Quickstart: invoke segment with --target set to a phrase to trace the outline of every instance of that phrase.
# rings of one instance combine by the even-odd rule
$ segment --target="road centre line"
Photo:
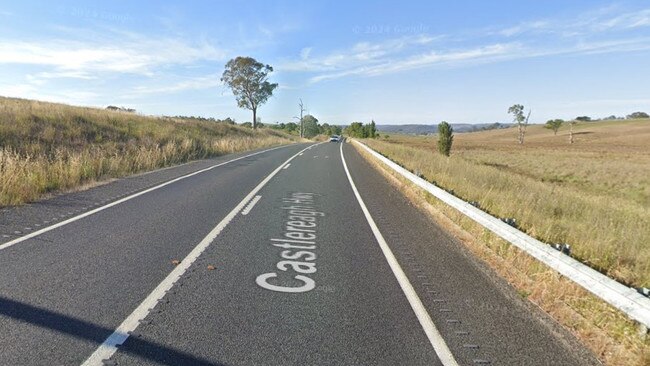
[[[283,169],[285,170],[288,169],[291,164],[286,164],[288,165],[285,165]]]
[[[15,239],[0,245],[0,250],[3,250],[24,241],[35,237],[55,229],[66,225],[109,208],[150,192],[195,175],[205,172],[224,165],[243,159],[274,150],[281,148],[284,148],[291,145],[285,145],[264,150],[249,154],[199,170],[195,172],[184,175],[139,192],[102,206],[68,219],[21,237]]]
[[[292,156],[272,172],[265,178],[226,216],[200,241],[197,245],[138,306],[118,327],[90,356],[81,366],[102,366],[105,359],[109,359],[117,350],[117,346],[123,344],[129,336],[129,333],[134,331],[138,326],[140,321],[146,318],[150,312],[187,270],[231,221],[245,206],[282,168],[286,164],[295,158],[307,148]]]
[[[355,196],[376,239],[388,263],[414,312],[436,353],[438,357],[444,366],[458,366],[458,364],[442,336],[436,327],[414,288],[405,274],[384,238],[368,210],[356,187],[346,163],[343,152],[343,146],[341,143],[340,152],[344,169]]]
[[[241,212],[242,215],[248,215],[257,202],[261,199],[261,196],[260,195],[256,195]]]

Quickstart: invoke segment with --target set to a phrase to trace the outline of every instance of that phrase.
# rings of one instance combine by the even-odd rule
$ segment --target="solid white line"
[[[248,215],[257,202],[261,199],[261,196],[260,195],[256,195],[241,212],[242,215]]]
[[[284,166],[283,170],[284,168],[284,170],[288,169],[291,164],[286,164],[288,165]]]
[[[550,246],[505,223],[499,219],[450,194],[442,189],[410,172],[357,140],[352,140],[391,169],[440,200],[535,258],[539,261],[561,274],[646,327],[650,329],[650,300],[635,290],[629,287],[554,249]]]
[[[225,217],[208,234],[177,266],[140,304],[119,326],[93,353],[81,366],[88,366],[95,365],[99,366],[103,365],[102,360],[109,359],[117,350],[117,346],[122,344],[137,327],[140,321],[144,319],[156,305],[158,301],[164,297],[165,293],[171,289],[176,281],[184,274],[191,265],[222,231],[228,224],[244,207],[282,168],[287,163],[296,157],[299,153],[291,157],[277,168],[264,179]]]
[[[407,299],[411,306],[436,353],[438,357],[444,366],[459,366],[441,335],[434,324],[431,318],[412,285],[405,274],[370,214],[354,183],[346,163],[343,153],[343,145],[341,144],[340,151],[344,169],[357,200],[387,261]]]
[[[142,191],[110,203],[79,215],[60,222],[56,224],[49,226],[29,234],[15,239],[0,245],[0,250],[5,249],[24,241],[81,219],[135,198],[142,195],[176,182],[190,177],[213,169],[242,159],[277,149],[286,147],[290,145],[286,145],[260,151],[237,158],[199,170],[195,172],[179,177]]]

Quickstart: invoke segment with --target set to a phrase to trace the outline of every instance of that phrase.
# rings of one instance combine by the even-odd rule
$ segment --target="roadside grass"
[[[48,193],[73,189],[94,182],[214,156],[289,143],[298,140],[293,136],[269,129],[254,130],[230,124],[175,118],[153,117],[124,112],[82,107],[20,99],[0,97],[0,206],[15,205],[36,200]]]
[[[410,200],[454,236],[475,255],[483,260],[514,287],[517,293],[548,314],[580,339],[607,365],[644,366],[650,364],[650,337],[643,338],[639,336],[636,324],[622,313],[596,297],[584,289],[518,249],[428,193],[418,188],[374,158],[364,150],[357,147],[358,151]]]
[[[500,218],[515,218],[520,229],[544,242],[571,244],[573,257],[627,285],[639,287],[650,287],[650,120],[593,122],[575,126],[576,143],[569,145],[565,126],[557,136],[540,126],[529,126],[524,146],[516,144],[516,130],[508,129],[455,135],[451,158],[444,157],[435,151],[436,136],[417,136],[391,135],[387,138],[364,140],[369,146],[424,177],[467,201],[478,201],[482,209]]]

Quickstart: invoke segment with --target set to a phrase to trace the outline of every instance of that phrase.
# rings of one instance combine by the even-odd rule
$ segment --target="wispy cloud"
[[[607,32],[625,31],[637,28],[646,27],[650,27],[650,9],[643,9],[631,12],[620,12],[618,6],[614,5],[589,11],[570,18],[561,18],[529,20],[525,21],[513,26],[488,30],[487,34],[499,35],[507,37],[512,37],[526,35],[559,35],[565,37],[587,36]]]
[[[447,52],[443,52],[431,51],[427,53],[419,54],[396,60],[392,59],[388,59],[370,66],[362,66],[338,72],[321,74],[313,77],[308,80],[312,83],[354,75],[375,76],[433,66],[454,63],[484,61],[498,57],[506,56],[518,48],[518,44],[496,44],[477,48]]]
[[[303,72],[312,72],[335,71],[352,68],[375,63],[379,63],[388,56],[398,54],[401,52],[431,44],[435,41],[440,40],[444,36],[437,36],[417,35],[390,39],[375,43],[367,42],[360,42],[355,44],[349,49],[336,51],[323,56],[314,56],[310,48],[308,52],[303,49],[299,60],[281,62],[279,66],[277,67],[278,71]],[[304,57],[303,51],[309,57]]]
[[[220,81],[221,75],[219,74],[211,74],[206,76],[196,77],[162,86],[139,86],[126,93],[129,96],[140,96],[154,94],[167,94],[190,90],[203,90],[221,86],[224,84]]]
[[[376,76],[422,68],[463,66],[472,64],[558,55],[568,55],[639,51],[650,49],[650,39],[633,30],[650,25],[650,9],[622,12],[615,6],[588,11],[566,19],[534,19],[507,27],[478,30],[440,36],[421,34],[384,40],[380,42],[362,42],[351,45],[348,49],[340,50],[323,55],[313,55],[311,49],[302,49],[300,59],[283,62],[278,69],[282,71],[312,73],[307,82],[312,83],[352,76]]]
[[[51,68],[45,73],[39,75],[44,78],[64,77],[81,78],[98,73],[128,73],[146,75],[151,75],[160,67],[171,65],[187,65],[202,61],[213,61],[225,59],[227,52],[204,42],[191,42],[177,38],[163,38],[147,37],[139,34],[122,32],[121,34],[113,33],[111,37],[91,41],[78,40],[74,41],[64,38],[58,38],[36,41],[19,41],[0,38],[0,64],[14,64],[37,65]]]

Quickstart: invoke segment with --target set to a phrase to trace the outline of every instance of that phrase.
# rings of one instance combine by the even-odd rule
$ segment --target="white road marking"
[[[281,170],[284,165],[288,163],[299,154],[295,154],[277,168],[265,178],[220,222],[201,241],[138,306],[119,326],[93,353],[81,366],[99,366],[103,365],[102,360],[109,359],[117,350],[117,346],[122,344],[137,327],[140,321],[144,319],[156,305],[158,301],[164,297],[165,293],[171,289],[175,283],[179,279],[229,223],[260,190]]]
[[[24,241],[81,219],[135,198],[142,195],[176,182],[190,177],[239,160],[270,151],[288,146],[288,145],[268,149],[243,156],[218,164],[200,170],[171,180],[110,203],[81,214],[31,233],[31,234],[20,237],[0,245],[0,250],[5,249]],[[60,215],[61,217],[65,217],[65,215]],[[101,202],[107,202],[107,200]]]
[[[261,196],[260,195],[256,195],[241,212],[242,215],[248,215],[257,202],[261,199]]]
[[[286,164],[288,165],[285,165],[283,169],[285,170],[288,169],[291,164]]]
[[[431,318],[412,285],[405,274],[370,214],[354,183],[346,163],[343,152],[343,145],[341,145],[340,151],[344,169],[357,200],[388,263],[427,336],[437,355],[444,366],[458,366],[458,364],[446,343],[437,329]]]

